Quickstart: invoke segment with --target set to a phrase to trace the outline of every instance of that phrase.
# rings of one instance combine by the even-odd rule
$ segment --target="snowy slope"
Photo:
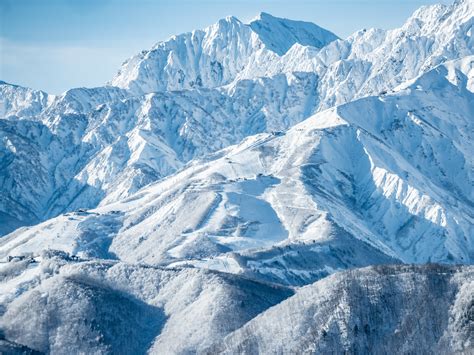
[[[423,267],[402,266],[396,267],[374,267],[337,274],[299,290],[295,295],[266,311],[229,336],[211,351],[228,354],[281,353],[374,353],[378,354],[395,352],[403,354],[417,353],[466,354],[471,352],[473,344],[472,311],[474,280],[473,267],[453,268],[427,265]]]
[[[2,142],[0,149],[1,164],[0,181],[1,200],[0,219],[0,232],[4,233],[22,225],[36,223],[55,213],[61,212],[70,204],[74,204],[75,194],[86,187],[76,180],[75,176],[84,166],[88,159],[102,147],[98,146],[93,147],[82,139],[90,122],[86,114],[100,102],[105,103],[113,98],[123,97],[124,93],[118,88],[73,89],[60,96],[53,97],[27,89],[3,83],[0,87],[4,92],[15,92],[16,101],[10,100],[6,106],[7,111],[5,119],[0,119],[0,135]],[[87,204],[82,201],[77,201],[79,207],[95,207],[100,200],[100,193]],[[60,199],[66,200],[57,212],[53,212]],[[24,96],[30,99],[21,101]],[[32,96],[37,101],[30,101]],[[4,99],[10,97],[5,95]]]
[[[57,97],[2,82],[0,86],[0,117],[9,120],[1,122],[2,148],[1,160],[0,235],[5,234],[22,225],[30,225],[67,211],[95,207],[101,202],[113,201],[127,196],[144,186],[176,171],[191,159],[239,142],[246,136],[265,131],[283,130],[309,116],[314,110],[317,104],[313,94],[317,85],[314,73],[288,73],[266,78],[240,81],[225,90],[202,89],[179,92],[164,92],[137,96],[135,91],[108,86],[88,89],[82,88],[72,89]],[[221,49],[229,50],[230,43],[234,43],[233,56],[245,60],[246,52],[240,47],[252,37],[258,42],[250,27],[229,16],[204,31],[196,31],[196,38],[206,32],[202,43],[194,43],[196,58],[186,58],[191,34],[184,34],[156,46],[178,57],[184,54],[186,63],[199,57],[199,53],[209,51],[209,58],[203,61],[205,67],[208,59],[224,71],[231,70],[235,74],[240,64],[230,61],[230,53],[221,53]],[[162,71],[157,69],[148,79],[154,82],[161,80]],[[190,69],[196,75],[206,70],[198,66]],[[156,91],[163,88],[154,87],[140,92]],[[169,88],[178,88],[180,84],[174,83]],[[194,84],[181,87],[202,87]],[[295,25],[288,33],[299,28]],[[251,45],[248,51],[255,51]]]
[[[443,62],[474,54],[474,2],[470,0],[459,0],[450,5],[439,5],[425,6],[416,11],[405,23],[402,27],[387,31],[373,28],[360,30],[344,40],[337,40],[330,43],[321,50],[295,44],[286,54],[274,61],[250,68],[249,72],[243,73],[240,77],[252,77],[290,71],[310,71],[318,74],[319,80],[317,95],[322,109],[347,102],[357,98],[369,95],[376,95],[382,92],[389,91],[398,85],[417,76]]]
[[[296,73],[268,78],[240,81],[225,92],[216,89],[165,93],[156,93],[135,97],[117,88],[73,89],[58,97],[40,114],[33,119],[28,118],[0,120],[0,129],[3,145],[1,184],[2,234],[22,225],[35,223],[67,211],[96,207],[100,202],[113,201],[127,196],[144,186],[176,171],[191,159],[237,143],[246,136],[266,131],[285,130],[310,115],[316,105],[313,94],[316,86],[316,76],[311,73]]]
[[[143,93],[161,90],[201,87],[216,87],[238,80],[298,71],[318,73],[319,83],[317,94],[324,109],[360,97],[390,90],[400,83],[413,78],[443,62],[473,54],[474,42],[472,31],[474,7],[472,0],[459,0],[450,5],[439,5],[425,6],[416,11],[402,27],[388,31],[377,29],[364,29],[343,40],[313,24],[276,18],[262,12],[250,25],[243,24],[232,16],[205,30],[181,35],[161,43],[126,62],[111,84]],[[216,69],[211,66],[213,61],[222,64],[222,75],[215,76]],[[216,44],[226,43],[222,47]]]
[[[180,354],[195,353],[280,353],[337,351],[386,352],[397,349],[403,353],[418,351],[425,353],[468,352],[472,345],[472,330],[471,326],[473,267],[423,266],[395,266],[375,267],[339,273],[295,291],[284,287],[257,282],[229,274],[189,268],[163,269],[115,262],[78,260],[59,253],[48,252],[36,260],[14,261],[0,265],[3,284],[0,295],[3,312],[0,321],[6,343],[13,347],[52,353],[79,352],[103,354],[120,353]]]
[[[323,109],[361,97],[391,90],[397,85],[431,68],[435,63],[472,54],[472,2],[459,0],[452,6],[433,6],[420,9],[399,29],[388,31],[371,30],[358,32],[346,40],[334,40],[334,36],[315,25],[273,17],[263,13],[248,26],[231,16],[204,30],[176,36],[129,60],[113,83],[128,90],[110,86],[72,89],[57,97],[40,92],[3,83],[0,87],[1,138],[0,235],[23,225],[30,225],[65,212],[85,208],[91,208],[127,197],[146,185],[174,173],[190,160],[239,142],[244,138],[262,132],[282,131]],[[222,75],[217,75],[210,67],[212,63],[221,63]],[[181,82],[180,69],[188,79]],[[203,85],[196,85],[198,75]],[[282,52],[292,45],[282,56],[275,52]],[[185,88],[179,91],[161,91]]]
[[[283,54],[295,43],[314,46],[320,48],[337,39],[335,35],[328,31],[310,23],[277,18],[264,13],[248,25],[231,16],[222,19],[215,24],[203,30],[196,30],[192,32],[174,36],[168,40],[157,44],[150,51],[144,51],[126,61],[115,78],[111,81],[112,85],[128,89],[135,93],[141,94],[159,91],[199,88],[213,88],[228,84],[238,77],[240,73],[276,60],[279,56]]]
[[[44,110],[54,98],[55,97],[42,91],[38,91],[0,81],[0,118],[33,118]]]
[[[281,56],[285,54],[295,43],[305,46],[309,46],[317,48],[321,48],[329,43],[338,39],[336,35],[312,23],[279,18],[273,16],[267,13],[262,12],[253,20],[249,24],[252,30],[257,33],[260,39],[265,45],[269,49]]]
[[[4,338],[13,343],[20,344],[41,352],[55,354],[68,352],[105,354],[118,353],[186,353],[200,351],[213,345],[215,341],[237,329],[263,311],[293,294],[292,290],[284,287],[260,283],[231,275],[195,269],[163,269],[101,261],[79,261],[62,254],[50,252],[43,255],[37,262],[25,261],[13,262],[1,265],[2,287],[0,294],[2,309],[0,324]]]
[[[290,129],[287,133],[260,134],[199,161],[192,162],[180,172],[145,188],[130,197],[89,212],[64,215],[30,228],[18,230],[0,240],[0,257],[30,253],[36,255],[46,248],[54,248],[87,257],[116,258],[130,262],[179,265],[186,264],[251,275],[258,278],[292,284],[305,284],[342,268],[400,261],[420,263],[431,262],[472,263],[474,257],[473,222],[473,153],[472,124],[474,95],[472,91],[474,56],[439,66],[400,88],[393,94],[361,99],[318,114]]]

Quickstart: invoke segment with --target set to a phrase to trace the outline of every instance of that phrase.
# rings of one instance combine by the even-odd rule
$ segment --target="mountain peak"
[[[232,15],[229,15],[225,17],[218,20],[215,24],[210,26],[211,27],[218,25],[218,26],[224,24],[232,24],[243,25],[241,21],[236,17]]]
[[[7,82],[6,82],[2,80],[0,80],[0,85],[5,85],[15,87],[19,87],[19,85],[14,84]]]
[[[254,21],[259,19],[261,20],[266,18],[270,18],[275,19],[276,17],[266,12],[262,12],[264,11],[260,12],[252,21]]]
[[[229,22],[236,22],[241,23],[241,21],[236,17],[232,15],[229,15],[225,17],[225,20]]]
[[[465,33],[469,32],[474,12],[474,0],[456,0],[452,5],[436,4],[423,6],[416,10],[403,25],[402,29],[411,33],[417,33],[421,35],[434,36],[440,38],[448,38],[456,31],[460,30]]]
[[[310,22],[290,20],[290,19],[276,17],[266,12],[260,12],[258,16],[253,20],[249,24],[253,31],[257,33],[259,37],[266,46],[269,49],[281,56],[287,52],[293,44],[298,43],[307,46],[312,46],[317,48],[321,48],[338,38],[335,34]]]
[[[207,27],[203,31],[207,34],[211,34],[211,36],[222,36],[222,35],[226,36],[230,35],[231,36],[237,36],[243,32],[249,32],[246,25],[242,23],[239,19],[234,16],[228,16],[220,19],[215,23]]]

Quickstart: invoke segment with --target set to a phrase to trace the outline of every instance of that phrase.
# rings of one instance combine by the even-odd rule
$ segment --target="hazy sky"
[[[0,0],[0,80],[47,91],[51,93],[60,93],[71,87],[101,85],[113,77],[122,62],[139,51],[173,35],[205,27],[228,15],[234,15],[245,23],[262,11],[281,17],[311,21],[334,32],[341,37],[346,37],[358,29],[371,27],[390,28],[398,27],[419,5],[452,2],[447,0],[296,0],[289,1],[275,0],[204,0],[45,0]]]

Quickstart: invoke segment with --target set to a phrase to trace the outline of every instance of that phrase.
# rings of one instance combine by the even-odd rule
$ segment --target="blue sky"
[[[358,29],[371,27],[390,28],[398,27],[418,6],[435,3],[451,3],[446,0],[296,0],[289,1],[247,0],[218,1],[214,0],[68,0],[0,0],[0,80],[44,90],[51,93],[60,93],[71,87],[101,85],[113,77],[122,62],[127,58],[161,40],[165,40],[172,35],[205,27],[228,15],[233,15],[246,22],[262,11],[281,17],[311,21],[334,32],[341,37],[346,37]]]

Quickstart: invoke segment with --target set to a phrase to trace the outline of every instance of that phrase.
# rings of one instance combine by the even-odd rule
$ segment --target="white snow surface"
[[[156,268],[113,262],[76,260],[57,252],[48,252],[36,261],[23,261],[1,264],[2,286],[0,293],[3,310],[0,325],[4,337],[9,341],[43,353],[62,354],[67,352],[104,354],[121,353],[155,354],[201,352],[214,344],[216,340],[237,329],[263,311],[295,293],[290,288],[262,283],[226,274],[191,268],[170,269]]]
[[[0,349],[30,351],[57,354],[73,352],[102,354],[125,353],[171,354],[206,353],[316,353],[329,351],[390,352],[395,349],[403,353],[466,353],[472,349],[472,338],[473,266],[395,266],[371,267],[337,274],[297,290],[251,280],[230,274],[190,268],[167,269],[114,262],[78,260],[57,252],[47,252],[39,260],[15,261],[0,265],[3,286],[0,295],[4,312],[0,319],[3,338]]]
[[[0,236],[0,352],[91,353],[248,353],[337,352],[468,353],[473,347],[472,327],[474,240],[474,1],[458,0],[451,5],[424,6],[413,14],[402,27],[392,30],[363,29],[344,40],[312,23],[282,19],[262,13],[247,25],[230,16],[205,29],[177,35],[127,60],[110,84],[95,88],[75,88],[57,96],[0,81]],[[406,264],[462,264],[466,266],[402,265]]]
[[[127,89],[140,94],[158,91],[190,89],[195,88],[215,88],[230,83],[239,77],[241,73],[255,70],[258,66],[277,61],[279,57],[284,54],[296,43],[317,48],[321,48],[339,37],[313,23],[277,18],[266,13],[262,13],[249,24],[245,24],[233,16],[229,16],[219,21],[215,24],[203,30],[198,30],[175,36],[166,41],[156,44],[151,50],[142,52],[126,61],[115,78],[111,81],[112,85]]]
[[[336,274],[299,290],[295,295],[267,310],[216,344],[212,351],[225,354],[310,353],[393,353],[471,353],[473,345],[472,317],[468,314],[472,310],[474,279],[473,266],[459,270],[427,265],[422,268],[409,266],[387,267],[373,267]]]
[[[450,59],[461,59],[473,54],[472,29],[473,1],[458,1],[450,6],[431,6],[420,9],[401,28],[390,31],[373,30],[359,31],[345,40],[336,39],[332,34],[313,24],[276,18],[262,12],[249,26],[230,16],[203,30],[176,36],[129,60],[111,83],[116,86],[71,89],[62,95],[54,96],[4,83],[0,83],[0,135],[1,139],[0,234],[5,234],[23,225],[31,225],[65,212],[94,207],[128,197],[144,186],[174,173],[191,160],[240,142],[245,137],[264,132],[283,131],[324,109],[362,97],[387,92]],[[472,80],[466,85],[472,89]]]
[[[90,211],[65,214],[32,227],[22,228],[0,239],[0,258],[19,255],[39,255],[43,249],[53,248],[84,257],[117,258],[128,262],[161,265],[192,265],[239,273],[264,274],[263,278],[290,284],[308,283],[325,275],[328,266],[334,269],[390,262],[423,263],[429,262],[472,263],[474,259],[473,199],[473,112],[474,93],[469,90],[474,66],[474,57],[467,57],[434,68],[391,94],[364,98],[319,113],[283,133],[277,132],[259,134],[200,160],[193,160],[184,169],[125,198]],[[315,264],[314,257],[326,258],[339,253],[333,249],[342,244],[354,254],[344,261]],[[309,253],[308,262],[301,262],[300,253]],[[271,268],[271,260],[279,266]]]

